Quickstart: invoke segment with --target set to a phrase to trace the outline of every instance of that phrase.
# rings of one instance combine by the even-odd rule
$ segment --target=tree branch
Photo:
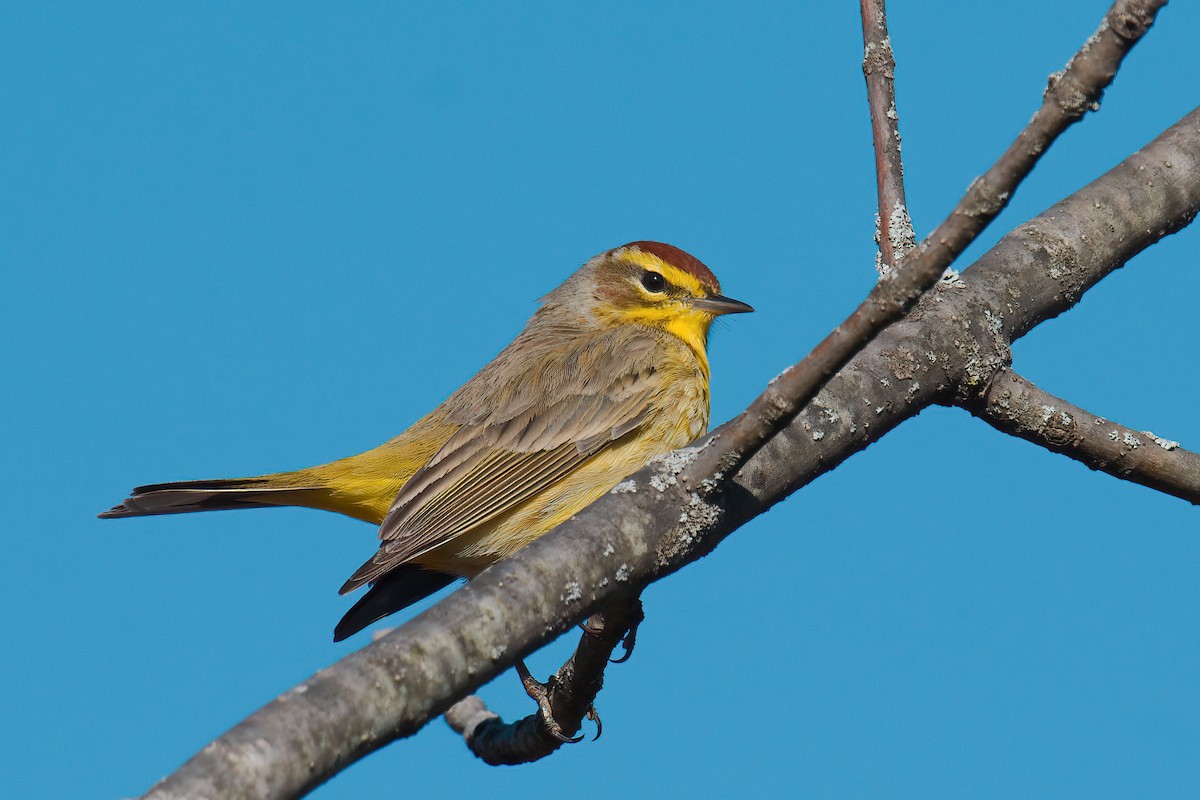
[[[1004,238],[964,274],[961,288],[939,287],[905,320],[891,327],[849,362],[788,426],[755,453],[716,496],[704,497],[680,484],[681,472],[727,430],[723,426],[700,445],[661,458],[567,523],[481,574],[475,580],[375,643],[339,661],[273,701],[202,750],[148,793],[153,799],[216,796],[287,798],[299,796],[361,757],[395,739],[411,735],[458,700],[614,597],[628,595],[705,555],[735,529],[930,404],[979,392],[1007,362],[1008,341],[1077,302],[1087,288],[1165,235],[1189,223],[1200,208],[1200,111],[1193,112],[1122,164]]]
[[[895,60],[888,32],[884,0],[861,0],[860,5],[863,29],[864,48],[863,71],[866,82],[875,158],[878,204],[876,237],[879,247],[876,267],[881,278],[895,268],[916,245],[913,227],[906,202],[898,125],[898,113],[895,98]]]
[[[998,372],[982,395],[964,406],[973,414],[1000,431],[1029,441],[1078,461],[1093,469],[1181,498],[1200,506],[1200,455],[1181,448],[1178,443],[1161,438],[1147,431],[1136,431],[1090,413],[1042,390],[1009,369]]]
[[[951,214],[887,280],[880,280],[859,307],[800,362],[782,373],[741,415],[725,426],[720,444],[707,449],[685,473],[686,482],[707,492],[716,489],[721,477],[731,475],[805,407],[828,380],[883,329],[900,317],[922,294],[935,285],[944,272],[1007,204],[1012,194],[1054,140],[1088,110],[1095,107],[1126,54],[1151,25],[1166,0],[1117,0],[1096,32],[1061,72],[1052,75],[1041,107],[998,161],[972,184]]]
[[[568,736],[579,730],[585,716],[595,715],[593,703],[603,685],[604,671],[616,647],[643,620],[640,600],[633,598],[618,598],[588,620],[575,652],[548,682],[549,702],[553,718]],[[549,733],[542,710],[513,723],[505,724],[499,716],[488,710],[482,699],[472,695],[454,704],[445,714],[447,724],[463,737],[469,749],[480,759],[491,765],[512,765],[533,762],[554,753],[564,743]],[[599,717],[595,716],[597,724],[599,737]],[[627,642],[627,651],[633,643]]]

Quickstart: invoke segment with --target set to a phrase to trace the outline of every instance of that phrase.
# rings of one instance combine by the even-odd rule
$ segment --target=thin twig
[[[887,280],[880,280],[860,306],[797,364],[784,371],[740,416],[720,429],[720,440],[700,455],[680,478],[708,495],[720,489],[723,481],[712,476],[729,477],[807,405],[827,381],[883,329],[896,320],[925,292],[934,286],[945,271],[1007,204],[1013,192],[1053,142],[1068,127],[1097,106],[1104,89],[1110,84],[1126,54],[1149,28],[1166,0],[1118,0],[1109,10],[1098,31],[1089,38],[1063,71],[1051,76],[1041,107],[1007,150],[986,173],[974,181],[951,214]]]
[[[914,232],[906,202],[898,123],[899,118],[895,97],[895,61],[888,31],[884,0],[860,0],[864,45],[863,71],[866,83],[875,155],[878,203],[876,236],[879,246],[876,267],[881,278],[895,268],[916,245]]]
[[[585,716],[594,718],[599,729],[599,719],[592,704],[603,685],[604,671],[617,645],[635,630],[642,618],[641,602],[635,597],[618,599],[590,618],[574,653],[547,684],[553,718],[568,737],[578,731]],[[541,711],[512,723],[505,723],[476,696],[471,695],[452,706],[444,716],[450,727],[463,736],[468,748],[479,758],[490,765],[511,765],[533,762],[554,753],[565,742],[551,734]]]
[[[1046,392],[1010,370],[1004,370],[995,377],[978,401],[963,406],[1001,432],[1016,436],[1081,462],[1089,467],[1200,505],[1200,455],[1182,448],[1179,443],[1162,438],[1148,431],[1136,431],[1093,414]]]

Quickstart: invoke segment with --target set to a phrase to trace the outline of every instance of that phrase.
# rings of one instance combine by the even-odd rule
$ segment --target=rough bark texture
[[[628,596],[711,551],[729,533],[932,403],[974,403],[1010,361],[1009,342],[1073,305],[1085,290],[1155,241],[1190,222],[1200,208],[1200,112],[1192,112],[1160,137],[1101,178],[1011,233],[962,275],[961,284],[938,286],[909,314],[856,354],[790,422],[751,456],[733,478],[704,486],[703,479],[681,480],[685,469],[730,431],[724,426],[701,444],[658,460],[568,523],[494,567],[420,616],[292,689],[232,729],[151,790],[148,798],[295,797],[320,783],[351,762],[397,738],[412,734],[451,704],[617,596]]]

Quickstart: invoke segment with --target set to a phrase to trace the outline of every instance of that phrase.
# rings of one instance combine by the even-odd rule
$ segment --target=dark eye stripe
[[[656,293],[662,292],[666,287],[666,282],[663,276],[657,272],[646,270],[641,277],[641,283],[646,290]]]

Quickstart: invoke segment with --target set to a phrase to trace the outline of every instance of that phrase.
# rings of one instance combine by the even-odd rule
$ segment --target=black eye
[[[666,286],[666,282],[663,276],[659,273],[647,270],[643,274],[641,278],[641,283],[646,290],[656,293],[662,292]]]

